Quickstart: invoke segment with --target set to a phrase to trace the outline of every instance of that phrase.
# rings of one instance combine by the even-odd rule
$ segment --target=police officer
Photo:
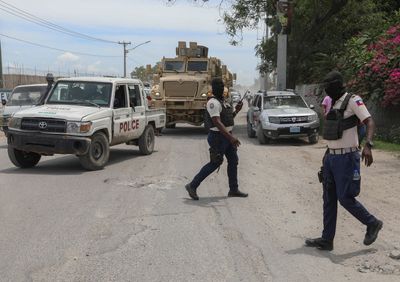
[[[213,97],[207,101],[207,115],[208,121],[211,126],[208,136],[208,141],[210,148],[210,162],[203,166],[199,173],[185,187],[190,197],[194,200],[199,200],[196,190],[204,179],[218,168],[223,162],[224,154],[228,163],[227,168],[227,172],[229,180],[229,189],[228,197],[247,197],[249,194],[241,192],[238,188],[237,171],[238,160],[237,149],[240,144],[239,140],[232,135],[232,130],[234,123],[234,117],[242,109],[242,102],[238,103],[235,108],[235,112],[233,112],[232,106],[224,100],[224,84],[221,78],[217,78],[212,80],[212,87]]]
[[[371,165],[373,161],[371,149],[373,148],[372,140],[375,128],[375,124],[361,98],[358,96],[347,93],[343,85],[343,78],[341,74],[335,70],[326,75],[324,81],[326,93],[332,98],[332,110],[327,114],[324,129],[324,139],[328,140],[328,149],[323,161],[323,225],[322,237],[313,239],[307,239],[305,242],[306,246],[315,247],[321,250],[332,250],[336,227],[337,215],[337,201],[349,212],[363,224],[367,226],[364,241],[364,245],[370,245],[376,240],[379,232],[382,228],[383,222],[370,214],[364,206],[354,198],[360,194],[360,183],[361,179],[360,168],[360,156],[357,129],[357,124],[360,121],[367,126],[367,131],[366,142],[361,154],[361,157],[367,167]]]

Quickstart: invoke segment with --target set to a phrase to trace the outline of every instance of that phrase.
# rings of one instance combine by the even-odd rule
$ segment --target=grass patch
[[[375,140],[373,141],[374,145],[374,148],[386,151],[395,152],[400,152],[400,144],[398,144],[387,142],[380,140]]]

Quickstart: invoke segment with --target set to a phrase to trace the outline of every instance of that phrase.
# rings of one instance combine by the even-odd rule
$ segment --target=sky
[[[22,19],[2,10],[9,4],[40,18],[67,29],[97,38],[115,42],[130,41],[129,49],[147,41],[152,41],[128,52],[127,67],[128,73],[136,67],[148,64],[153,65],[164,57],[175,57],[175,49],[179,41],[194,41],[209,48],[209,56],[220,58],[230,71],[237,74],[237,83],[250,86],[259,75],[256,69],[259,59],[255,55],[254,48],[261,38],[262,30],[244,30],[243,40],[239,46],[230,46],[221,17],[221,11],[218,7],[220,0],[211,0],[206,4],[199,4],[189,0],[175,0],[173,6],[165,0],[11,0],[0,0],[0,36],[4,74],[15,68],[24,68],[25,72],[52,72],[56,75],[74,75],[74,69],[81,73],[123,76],[123,48],[120,44],[85,39],[61,33]],[[56,48],[62,50],[52,50],[32,45],[9,38],[10,37]],[[229,9],[229,1],[224,1],[223,7]],[[96,56],[88,56],[84,54],[91,54]]]

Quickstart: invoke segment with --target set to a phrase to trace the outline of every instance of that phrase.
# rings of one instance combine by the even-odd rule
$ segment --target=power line
[[[66,34],[70,36],[77,37],[83,39],[98,41],[102,42],[109,43],[117,44],[119,42],[107,40],[91,36],[62,27],[49,21],[45,20],[30,13],[19,8],[4,1],[0,0],[0,10],[2,10],[17,17],[21,18],[25,20],[47,28]]]
[[[49,49],[63,52],[67,52],[74,53],[79,55],[95,57],[110,57],[119,58],[123,56],[101,55],[93,54],[78,52],[61,49],[33,42],[21,39],[16,38],[11,36],[0,33],[0,37],[1,36],[18,41],[26,43],[32,45],[40,47]]]

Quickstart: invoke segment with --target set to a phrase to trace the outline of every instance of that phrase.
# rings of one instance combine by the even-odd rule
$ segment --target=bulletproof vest
[[[344,118],[344,112],[347,106],[352,95],[351,94],[347,94],[339,109],[335,109],[331,108],[326,117],[323,130],[323,138],[327,140],[337,140],[342,138],[343,132],[344,130],[349,129],[357,125],[359,121],[356,115],[353,115],[345,119]]]
[[[221,103],[222,109],[222,110],[220,114],[220,118],[222,123],[225,127],[229,127],[234,125],[234,118],[233,111],[232,107],[226,107],[224,104],[224,102],[218,99],[217,100]],[[211,117],[207,110],[206,113],[207,123],[211,125],[211,127],[216,127],[216,126],[213,122]]]

